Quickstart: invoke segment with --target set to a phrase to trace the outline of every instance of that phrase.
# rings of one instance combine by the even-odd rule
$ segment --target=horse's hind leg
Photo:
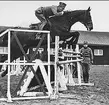
[[[73,43],[72,46],[73,44],[73,49],[77,48],[76,47],[77,42],[78,44],[79,35],[80,35],[78,31],[74,31],[76,32],[69,33],[73,36],[72,39],[74,40],[70,40],[74,42]],[[73,42],[71,42],[71,43],[72,43]]]
[[[7,74],[8,70],[6,66],[6,69],[3,73],[2,71],[1,77],[3,77]]]
[[[6,61],[7,59],[7,55],[1,55],[0,63],[2,63]],[[0,65],[0,72],[1,70],[3,66],[4,65]]]
[[[6,64],[6,70],[5,70],[1,73],[1,77],[4,77],[8,72],[8,66]],[[0,61],[1,62],[5,62],[7,60],[8,56],[9,55],[6,55],[2,56],[2,57]],[[2,65],[0,65],[0,69],[2,69]],[[13,60],[11,56],[12,61],[11,59],[11,63],[14,59]]]

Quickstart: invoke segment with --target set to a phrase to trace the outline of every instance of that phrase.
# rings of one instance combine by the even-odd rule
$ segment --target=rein
[[[87,18],[86,14],[88,14],[86,12],[88,11],[83,11],[85,12],[84,15],[85,13],[84,18],[84,22],[87,27],[87,23],[86,25],[87,21],[86,23]]]

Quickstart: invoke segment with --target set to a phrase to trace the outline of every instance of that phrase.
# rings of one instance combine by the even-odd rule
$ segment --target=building
[[[109,65],[109,32],[102,32],[88,31],[79,31],[80,35],[79,38],[78,43],[80,47],[81,48],[84,41],[88,41],[89,45],[90,48],[91,46],[94,56],[94,63],[92,64],[97,65]],[[0,55],[5,54],[5,51],[7,54],[7,48],[4,48],[0,47]],[[3,29],[4,30],[8,28],[14,28],[12,27],[6,27],[0,26],[0,33]]]
[[[94,55],[94,63],[92,64],[97,65],[109,65],[109,32],[101,32],[87,31],[79,31],[80,35],[78,42],[78,43],[80,47],[81,48],[83,44],[84,41],[88,41],[89,45],[89,46],[92,50]]]

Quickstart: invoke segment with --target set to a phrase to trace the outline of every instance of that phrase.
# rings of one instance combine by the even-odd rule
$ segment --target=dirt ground
[[[14,101],[13,103],[1,102],[0,101],[0,105],[109,105],[109,66],[92,66],[90,72],[90,82],[93,82],[95,85],[91,87],[92,86],[80,86],[68,87],[68,90],[63,92],[63,93],[65,96],[69,96],[70,97],[59,98],[56,100],[45,100],[47,99],[40,100],[36,100],[20,101]],[[7,81],[2,81],[4,80],[0,78],[1,80],[0,85],[2,85],[1,81],[2,82],[6,82]],[[3,89],[7,87],[5,86],[4,86]],[[14,86],[13,87],[14,89]]]

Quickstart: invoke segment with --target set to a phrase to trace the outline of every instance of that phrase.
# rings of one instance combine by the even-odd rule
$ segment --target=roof
[[[88,31],[79,31],[80,35],[79,37],[78,44],[83,44],[84,41],[88,41],[89,44],[96,45],[109,45],[109,32],[102,32]]]
[[[82,31],[78,30],[78,31],[80,34],[78,42],[78,44],[83,44],[84,41],[88,41],[89,44],[94,45],[109,45],[109,32],[105,32],[91,31]],[[0,26],[0,32],[6,29],[11,28],[17,28],[19,27],[15,27],[9,26],[10,27],[6,26]],[[20,28],[24,29],[28,29],[29,28],[23,27]],[[75,30],[71,30],[71,32],[73,31],[77,31]]]

